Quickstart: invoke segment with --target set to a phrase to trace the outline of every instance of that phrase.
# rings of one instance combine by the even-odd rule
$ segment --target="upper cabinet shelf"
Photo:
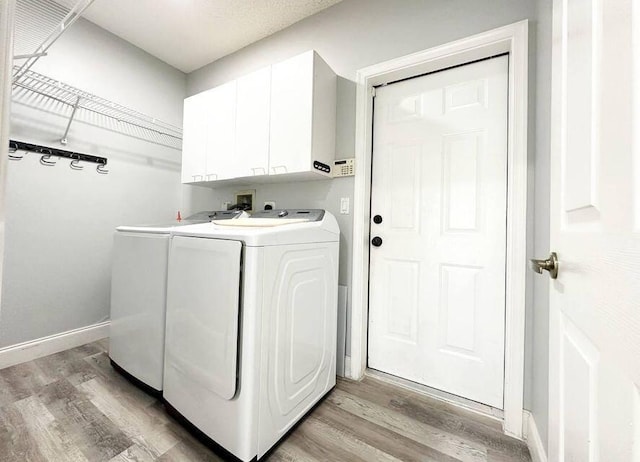
[[[212,184],[273,181],[287,181],[331,177],[330,167],[335,157],[336,75],[314,51],[309,51],[280,63],[267,67],[186,99],[184,107],[184,134],[182,183],[217,182]]]

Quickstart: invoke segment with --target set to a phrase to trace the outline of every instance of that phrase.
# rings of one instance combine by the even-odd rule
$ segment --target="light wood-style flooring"
[[[0,462],[76,461],[140,461],[216,461],[221,459],[196,440],[164,412],[161,403],[133,386],[111,368],[107,354],[108,342],[103,340],[32,361],[0,370]],[[360,382],[341,380],[328,397],[277,448],[268,459],[272,461],[490,461],[499,462],[531,460],[525,444],[503,435],[497,422],[372,378],[367,378]]]

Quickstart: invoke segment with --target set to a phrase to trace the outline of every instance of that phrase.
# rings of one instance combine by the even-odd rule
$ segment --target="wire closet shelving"
[[[182,131],[180,127],[164,122],[120,104],[82,90],[31,70],[36,61],[47,54],[47,51],[69,26],[74,23],[94,0],[16,0],[16,16],[14,40],[15,60],[23,62],[14,66],[12,80],[14,101],[45,104],[40,99],[45,98],[57,108],[61,106],[69,120],[65,131],[60,140],[63,145],[67,143],[67,137],[72,121],[79,120],[103,128],[157,144],[176,149],[181,149]]]

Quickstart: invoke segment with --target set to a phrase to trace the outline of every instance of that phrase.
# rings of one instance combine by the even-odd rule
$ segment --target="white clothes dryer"
[[[117,228],[114,237],[114,250],[112,266],[110,339],[109,356],[113,367],[145,391],[157,395],[161,395],[163,375],[166,299],[166,288],[168,255],[171,230],[178,227],[209,222],[213,219],[220,220],[234,218],[247,213],[237,211],[204,211],[191,216],[180,222],[155,225],[121,226]]]
[[[243,461],[261,459],[336,383],[336,348],[339,230],[335,217],[324,210],[271,210],[256,213],[249,218],[196,225],[173,230],[170,250],[167,298],[167,324],[163,397],[168,411],[223,453]]]

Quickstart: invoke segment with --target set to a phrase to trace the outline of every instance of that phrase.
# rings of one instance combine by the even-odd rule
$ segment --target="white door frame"
[[[508,139],[507,198],[507,233],[504,413],[504,432],[521,439],[523,419],[525,312],[527,191],[527,112],[528,90],[528,20],[519,22],[443,45],[361,69],[357,73],[356,128],[355,152],[356,164],[354,207],[351,348],[349,376],[356,380],[363,378],[367,365],[369,243],[369,226],[370,216],[373,88],[378,85],[451,67],[504,53],[509,53]]]
[[[15,8],[15,0],[5,0],[0,3],[0,49],[0,295],[2,291],[2,282],[4,250],[5,216],[5,193],[7,162],[7,153],[9,145],[11,94],[12,87],[11,83],[13,56],[13,39]]]

